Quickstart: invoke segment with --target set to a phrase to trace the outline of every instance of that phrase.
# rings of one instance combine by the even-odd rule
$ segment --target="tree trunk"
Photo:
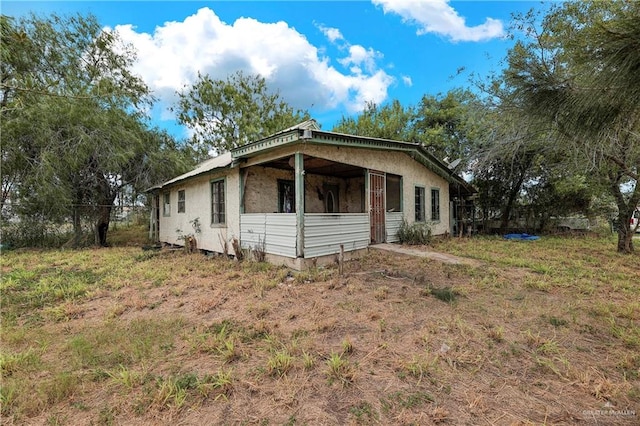
[[[502,211],[501,226],[500,224],[501,231],[507,230],[509,223],[509,219],[513,205],[521,188],[525,178],[526,172],[528,165],[521,173],[515,185],[511,189],[507,202]]]
[[[80,245],[82,237],[81,217],[80,210],[80,206],[74,206],[72,215],[74,236],[72,246],[77,249]]]
[[[631,229],[629,221],[624,214],[620,214],[618,220],[618,238],[617,251],[621,253],[630,254],[634,252],[633,240],[634,230]]]
[[[104,205],[99,207],[99,212],[98,217],[95,224],[95,228],[96,244],[103,247],[107,247],[107,233],[109,228],[110,218],[112,207],[111,205]]]
[[[95,244],[104,247],[108,246],[107,237],[110,221],[111,213],[116,196],[116,191],[110,192],[105,190],[104,197],[97,208],[97,213],[95,223]]]
[[[634,190],[626,200],[621,191],[621,182],[624,175],[621,171],[611,171],[608,173],[609,183],[609,187],[618,207],[618,214],[617,225],[618,237],[617,252],[622,253],[629,254],[634,252],[633,241],[633,237],[635,229],[631,230],[631,219],[637,207],[640,200],[640,187],[637,180]]]

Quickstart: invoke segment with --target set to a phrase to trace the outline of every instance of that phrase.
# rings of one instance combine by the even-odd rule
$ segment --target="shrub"
[[[2,248],[8,248],[34,247],[41,248],[60,247],[72,237],[72,233],[70,228],[35,218],[26,218],[13,222],[3,222],[1,231]]]
[[[409,224],[404,218],[397,233],[397,236],[401,244],[420,245],[424,245],[430,243],[431,239],[431,232],[430,225],[426,223],[417,223]]]

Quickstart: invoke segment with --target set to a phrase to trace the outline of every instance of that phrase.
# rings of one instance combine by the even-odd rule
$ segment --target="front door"
[[[369,171],[369,202],[371,238],[371,243],[381,243],[385,241],[385,174],[382,172]]]

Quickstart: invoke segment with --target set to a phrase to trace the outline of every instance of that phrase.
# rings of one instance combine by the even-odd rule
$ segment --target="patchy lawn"
[[[441,241],[431,249],[478,260],[478,266],[441,264],[437,261],[373,251],[362,259],[347,263],[342,277],[336,267],[296,273],[269,265],[167,251],[155,252],[132,247],[67,251],[19,251],[2,253],[2,296],[1,395],[3,424],[258,424],[262,425],[327,424],[638,424],[640,411],[640,258],[615,254],[612,240],[577,237],[520,242],[489,238]]]

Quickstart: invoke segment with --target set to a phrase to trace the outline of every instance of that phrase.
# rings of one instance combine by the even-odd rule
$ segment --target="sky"
[[[16,17],[32,12],[44,16],[54,12],[60,14],[93,13],[105,28],[117,31],[123,40],[133,45],[139,54],[134,67],[159,100],[151,112],[153,123],[180,138],[188,135],[188,131],[177,124],[170,107],[177,101],[176,93],[195,81],[198,74],[207,74],[214,79],[222,79],[239,70],[264,77],[271,88],[293,107],[307,111],[328,131],[343,117],[356,116],[368,102],[383,104],[396,99],[406,106],[418,104],[423,95],[437,96],[455,88],[471,88],[469,77],[471,73],[481,77],[498,70],[513,42],[507,35],[512,14],[542,7],[540,2],[514,1],[382,0],[331,1],[216,1],[202,2],[180,1],[75,1],[59,2],[1,1],[2,14]]]

